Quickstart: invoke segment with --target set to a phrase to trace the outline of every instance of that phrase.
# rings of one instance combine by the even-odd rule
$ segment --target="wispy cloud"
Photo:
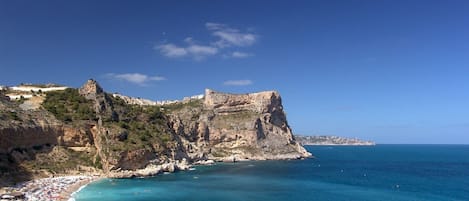
[[[218,53],[218,48],[213,47],[209,46],[197,45],[194,44],[189,46],[185,49],[193,56],[194,59],[198,60],[203,59],[208,56],[214,55]]]
[[[252,33],[242,32],[240,30],[232,28],[224,24],[215,23],[209,22],[208,21],[205,25],[208,30],[212,31],[212,35],[213,35],[219,38],[220,39],[212,44],[216,45],[218,47],[223,48],[233,46],[237,46],[242,47],[249,46],[253,44],[257,41],[258,37],[258,36]]]
[[[208,56],[214,55],[218,53],[218,48],[210,46],[199,45],[195,44],[190,40],[187,40],[191,38],[186,38],[185,41],[190,44],[184,47],[178,46],[171,43],[160,45],[154,47],[155,50],[159,50],[161,54],[167,57],[174,58],[176,58],[188,56],[192,57],[197,60],[199,60],[203,59]]]
[[[167,43],[156,45],[152,48],[154,49],[164,56],[171,58],[176,58],[189,57],[198,60],[202,60],[207,57],[216,55],[220,53],[224,57],[241,58],[245,58],[253,56],[253,54],[236,51],[228,53],[230,47],[245,47],[250,46],[258,40],[258,36],[252,33],[247,32],[243,32],[237,29],[232,28],[224,24],[207,22],[205,25],[207,29],[217,40],[205,43],[196,42],[192,37],[188,37],[183,40],[185,42],[181,45],[177,45],[173,43]]]
[[[228,80],[223,83],[223,84],[229,86],[244,86],[251,85],[254,83],[250,80]]]
[[[155,46],[154,49],[159,50],[161,54],[162,54],[167,57],[171,57],[173,58],[186,56],[188,53],[186,49],[182,47],[179,47],[173,44],[169,43],[168,44],[158,45],[160,46]]]
[[[166,78],[161,76],[151,76],[143,74],[137,73],[127,73],[121,74],[109,73],[105,75],[107,76],[106,77],[113,79],[124,81],[140,85],[144,86],[153,81],[161,81],[166,80]]]
[[[233,58],[245,58],[253,56],[253,54],[244,52],[234,51],[236,52],[232,52],[230,56]]]

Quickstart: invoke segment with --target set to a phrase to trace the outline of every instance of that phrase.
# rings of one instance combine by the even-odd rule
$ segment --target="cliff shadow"
[[[0,188],[9,186],[13,186],[19,183],[26,181],[32,180],[34,177],[32,172],[31,171],[24,167],[13,159],[10,154],[0,154]]]
[[[43,169],[36,166],[37,154],[48,154],[52,152],[54,147],[60,144],[59,139],[63,134],[60,129],[46,129],[38,127],[27,128],[23,128],[5,128],[0,130],[0,187],[12,186],[22,182],[32,180],[37,176],[42,177],[46,176],[47,169]],[[49,161],[44,161],[44,163],[51,162]]]

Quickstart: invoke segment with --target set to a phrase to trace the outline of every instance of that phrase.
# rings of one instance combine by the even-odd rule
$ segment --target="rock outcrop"
[[[272,91],[237,95],[217,92],[207,89],[203,103],[193,103],[192,106],[171,112],[171,123],[172,127],[177,134],[187,139],[184,146],[188,148],[187,151],[191,156],[226,161],[251,159],[255,160],[278,159],[287,159],[307,157],[312,156],[301,146],[295,142],[284,112],[280,96],[278,92]]]
[[[12,183],[24,180],[28,180],[34,177],[58,173],[66,173],[70,171],[75,171],[78,167],[92,166],[91,161],[96,152],[94,148],[94,141],[87,130],[86,126],[82,126],[66,124],[57,119],[54,115],[42,108],[38,108],[33,110],[20,107],[21,103],[7,99],[1,99],[0,105],[0,187],[6,183]],[[87,170],[96,170],[94,167]],[[80,159],[75,157],[80,155]]]
[[[24,167],[31,172],[48,171],[54,174],[63,172],[86,170],[101,171],[115,177],[152,175],[162,171],[174,171],[178,169],[186,169],[188,164],[199,161],[226,161],[282,159],[294,159],[312,156],[294,138],[283,109],[281,97],[277,91],[270,91],[238,95],[217,92],[207,89],[203,98],[196,98],[164,105],[132,105],[118,96],[105,93],[96,81],[90,79],[79,89],[69,89],[48,93],[41,107],[26,111],[12,101],[0,99],[0,168],[8,166],[14,163],[18,166]]]
[[[104,93],[104,91],[102,88],[95,80],[91,79],[87,81],[79,90],[80,95],[85,96],[85,98],[90,99],[95,99],[98,97],[96,96]]]

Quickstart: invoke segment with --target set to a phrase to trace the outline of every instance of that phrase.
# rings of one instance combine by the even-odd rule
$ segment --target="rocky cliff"
[[[216,92],[206,89],[204,99],[195,99],[163,105],[133,105],[118,97],[106,93],[95,80],[89,80],[79,89],[69,88],[63,91],[47,92],[40,107],[27,109],[20,107],[21,101],[10,101],[5,98],[0,99],[0,166],[2,179],[17,174],[26,175],[51,174],[90,171],[100,172],[111,175],[127,176],[136,170],[151,167],[150,175],[161,171],[173,171],[179,168],[184,168],[187,163],[212,159],[220,161],[282,159],[294,159],[312,156],[293,137],[284,112],[280,95],[274,91],[237,95]]]
[[[205,92],[205,98],[199,102],[196,100],[181,109],[169,111],[170,121],[172,129],[180,136],[184,136],[184,143],[188,154],[193,157],[198,157],[219,160],[235,160],[254,159],[258,160],[273,159],[289,159],[294,158],[309,157],[310,155],[305,149],[295,142],[284,113],[280,95],[274,91],[269,91],[257,93],[237,95],[233,94],[220,93],[207,89]]]
[[[13,101],[3,98],[0,101],[0,186],[4,184],[23,180],[27,180],[37,176],[42,177],[52,174],[61,173],[65,174],[80,171],[80,167],[91,167],[95,166],[91,160],[96,152],[93,147],[93,139],[89,137],[89,133],[85,127],[67,124],[57,119],[54,115],[42,108],[32,110],[21,107],[22,102]],[[88,171],[94,171],[95,168],[88,169]]]

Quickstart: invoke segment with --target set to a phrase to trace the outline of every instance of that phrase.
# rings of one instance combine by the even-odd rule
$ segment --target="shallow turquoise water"
[[[300,201],[443,201],[469,201],[469,145],[378,145],[376,146],[347,146],[341,147],[319,146],[308,146],[307,149],[316,155],[315,159],[285,161],[267,161],[230,163],[203,167],[199,166],[194,171],[180,172],[173,174],[167,174],[145,179],[105,179],[91,184],[75,195],[76,201],[100,200],[98,201],[119,200],[158,201],[285,201],[289,200]]]

